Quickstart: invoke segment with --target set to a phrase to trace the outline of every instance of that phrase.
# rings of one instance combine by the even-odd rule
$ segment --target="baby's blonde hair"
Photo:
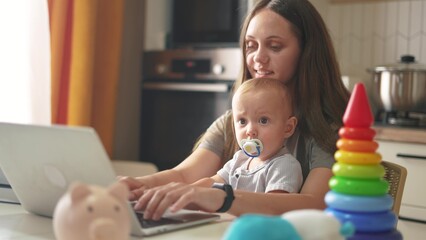
[[[276,91],[282,99],[281,99],[283,103],[287,102],[289,103],[290,111],[293,115],[293,109],[295,109],[294,103],[292,95],[292,91],[286,85],[280,81],[275,79],[265,78],[256,78],[243,82],[237,90],[234,96],[241,95],[253,92],[260,91]]]

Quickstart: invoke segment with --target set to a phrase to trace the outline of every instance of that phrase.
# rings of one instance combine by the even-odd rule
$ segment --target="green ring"
[[[377,196],[387,194],[389,186],[388,182],[382,179],[360,179],[348,178],[333,176],[329,182],[329,186],[333,191],[344,194],[358,195],[371,196]]]
[[[353,178],[361,178],[372,179],[377,178],[375,179],[382,178],[385,174],[385,170],[384,168],[381,164],[367,165],[349,164],[341,163],[338,162],[333,165],[332,170],[335,176]]]

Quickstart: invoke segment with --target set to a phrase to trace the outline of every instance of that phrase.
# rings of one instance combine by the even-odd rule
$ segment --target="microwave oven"
[[[171,42],[172,48],[198,48],[221,47],[238,47],[240,31],[245,17],[247,13],[248,5],[248,0],[173,0],[172,17]]]

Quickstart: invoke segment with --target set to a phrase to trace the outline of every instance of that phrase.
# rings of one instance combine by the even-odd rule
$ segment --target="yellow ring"
[[[376,152],[376,151],[378,147],[378,143],[374,141],[355,140],[342,138],[338,140],[336,144],[337,148],[345,151],[360,152],[368,152],[368,153],[372,152],[372,153]]]
[[[380,154],[378,153],[368,153],[350,152],[341,150],[337,150],[339,151],[336,151],[334,156],[336,160],[337,161],[342,163],[351,164],[363,164],[367,165],[376,164],[380,163],[380,162],[382,158]]]
[[[389,183],[382,179],[360,179],[348,178],[333,176],[329,182],[329,187],[334,191],[338,193],[346,194],[351,195],[376,196],[387,194],[389,187]]]
[[[385,173],[385,169],[384,168],[381,164],[367,165],[360,165],[340,163],[338,162],[333,165],[332,170],[335,176],[343,177],[356,178],[372,179],[377,178],[381,178],[383,177]]]

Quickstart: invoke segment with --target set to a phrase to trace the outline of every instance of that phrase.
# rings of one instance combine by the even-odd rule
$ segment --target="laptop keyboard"
[[[168,218],[164,218],[164,217],[159,220],[147,220],[143,218],[143,213],[139,212],[136,212],[137,217],[143,228],[149,228],[163,225],[180,223],[184,222],[184,220],[180,220]]]

